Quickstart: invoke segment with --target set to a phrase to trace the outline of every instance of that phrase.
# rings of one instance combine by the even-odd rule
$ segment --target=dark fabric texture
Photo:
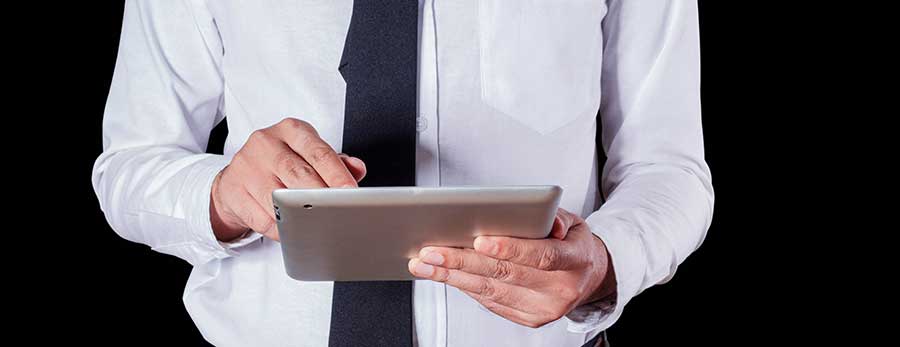
[[[350,25],[339,70],[347,84],[346,89],[343,152],[360,158],[366,163],[367,174],[363,182],[368,186],[415,186],[416,104],[417,56],[418,0],[356,0],[354,4]]]
[[[360,182],[361,186],[415,186],[416,107],[417,103],[418,0],[355,0],[350,24],[340,64],[338,68],[347,84],[342,152],[360,158],[366,163],[367,176]],[[367,282],[335,282],[333,297],[329,346],[412,346],[412,281],[371,281]]]

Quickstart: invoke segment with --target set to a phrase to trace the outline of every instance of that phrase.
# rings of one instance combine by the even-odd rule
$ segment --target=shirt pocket
[[[505,115],[518,121],[541,134],[547,134],[565,125],[582,115],[599,102],[599,87],[602,43],[601,22],[606,12],[605,2],[601,0],[479,0],[479,29],[481,96],[483,102]]]

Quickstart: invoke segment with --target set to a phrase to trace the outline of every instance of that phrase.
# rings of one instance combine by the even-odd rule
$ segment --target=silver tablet
[[[300,189],[281,189],[273,191],[273,197],[286,272],[290,277],[303,281],[407,280],[415,278],[407,271],[407,263],[424,246],[472,247],[474,239],[479,235],[510,236],[525,238],[546,238],[551,229],[562,192],[559,186],[507,186],[487,187],[465,186],[461,187],[387,187]]]

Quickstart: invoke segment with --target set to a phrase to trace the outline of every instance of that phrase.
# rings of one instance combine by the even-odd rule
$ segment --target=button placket
[[[420,84],[419,93],[419,113],[416,124],[417,136],[420,155],[416,158],[421,160],[417,165],[417,186],[440,186],[440,164],[438,94],[439,90],[438,81],[437,31],[435,10],[436,6],[435,0],[423,0],[423,6],[421,15],[422,23],[420,41],[421,47],[419,69]],[[446,284],[440,283],[431,283],[430,290],[434,301],[431,321],[433,325],[431,330],[434,334],[428,345],[446,346],[448,333]]]
[[[428,117],[426,116],[421,116],[421,115],[417,117],[416,122],[416,129],[418,132],[422,132],[426,130],[427,130],[428,124]]]
[[[419,114],[416,120],[417,139],[418,143],[417,164],[417,186],[440,186],[439,163],[438,127],[438,110],[437,45],[434,6],[434,0],[424,0],[422,6],[420,38],[419,83],[419,101],[418,110]]]

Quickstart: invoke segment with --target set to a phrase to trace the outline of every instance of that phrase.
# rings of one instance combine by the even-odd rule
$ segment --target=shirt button
[[[427,128],[427,118],[420,116],[416,118],[416,129],[418,132],[422,132],[426,130]]]

